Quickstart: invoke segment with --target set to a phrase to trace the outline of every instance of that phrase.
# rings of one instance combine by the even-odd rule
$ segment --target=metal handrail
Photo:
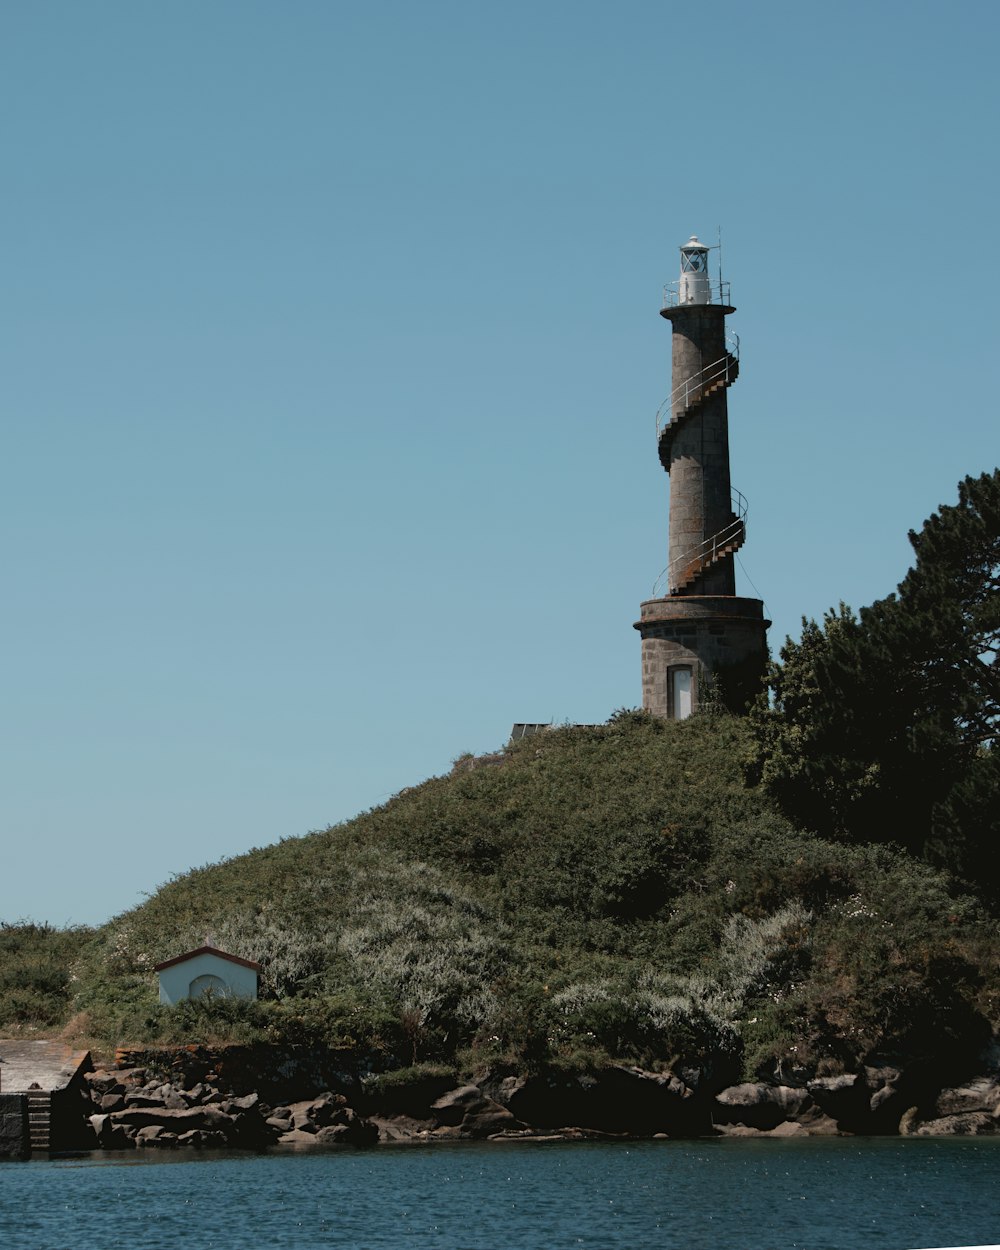
[[[727,385],[734,379],[739,363],[739,335],[728,331],[725,337],[726,354],[678,384],[660,406],[656,414],[657,441],[661,432],[661,424],[665,415],[668,424],[676,411],[682,412],[689,408],[694,400],[700,397],[701,393],[715,382],[723,381]],[[677,402],[683,396],[683,402]]]
[[[730,282],[721,280],[717,282],[709,282],[709,304],[720,304],[729,306],[731,302]],[[680,290],[681,280],[679,279],[664,286],[661,309],[688,306],[692,301],[686,301],[682,304],[680,298]]]
[[[746,499],[739,490],[732,488],[733,519],[717,533],[672,560],[654,582],[652,598],[662,597],[664,582],[669,594],[672,590],[674,573],[695,564],[703,568],[715,561],[721,548],[731,544],[737,537],[745,537],[748,506]]]

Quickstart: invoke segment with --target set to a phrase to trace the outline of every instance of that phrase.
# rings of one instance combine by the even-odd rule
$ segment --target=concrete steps
[[[49,1091],[29,1090],[27,1094],[29,1130],[29,1143],[32,1153],[49,1151],[51,1140],[51,1095]]]

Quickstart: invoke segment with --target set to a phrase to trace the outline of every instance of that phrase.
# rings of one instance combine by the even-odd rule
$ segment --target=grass
[[[557,730],[523,740],[480,762],[466,756],[448,776],[431,779],[347,823],[195,870],[162,886],[148,901],[93,932],[6,926],[0,1016],[6,1029],[69,1030],[98,1048],[194,1040],[316,1042],[354,1049],[376,1071],[444,1064],[445,1071],[589,1064],[609,1058],[732,1076],[847,1069],[875,1056],[972,1062],[997,1020],[996,924],[944,877],[893,848],[834,845],[794,830],[743,777],[747,726],[735,717],[704,714],[676,724],[625,712],[601,727]],[[218,946],[262,963],[262,1002],[158,1006],[154,964],[203,942],[207,933]]]

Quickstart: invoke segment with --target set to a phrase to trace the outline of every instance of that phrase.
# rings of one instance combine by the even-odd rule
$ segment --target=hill
[[[656,1069],[684,1066],[730,1079],[837,1073],[873,1060],[972,1066],[997,1022],[996,924],[947,878],[894,847],[839,845],[796,831],[744,777],[749,729],[739,719],[705,713],[679,724],[621,712],[604,727],[561,729],[523,740],[492,756],[459,759],[449,776],[433,778],[346,823],[183,874],[99,930],[69,933],[5,925],[5,982],[0,985],[0,1024],[7,1031],[58,1031],[101,1048],[171,1041],[259,1040],[320,1042],[361,1052],[376,1070],[430,1062],[461,1068],[589,1066],[613,1057]],[[261,1001],[158,1005],[154,964],[206,940],[263,964]],[[31,997],[34,975],[48,987]]]

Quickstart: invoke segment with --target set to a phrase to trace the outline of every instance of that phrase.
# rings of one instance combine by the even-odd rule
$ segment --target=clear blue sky
[[[661,285],[677,276],[677,246],[693,232],[712,242],[721,223],[744,366],[730,397],[733,480],[751,502],[742,591],[766,599],[773,645],[841,599],[857,607],[891,591],[909,566],[906,532],[997,459],[997,10],[989,3],[656,3],[273,0],[42,0],[5,6],[0,20],[3,177],[2,488],[3,651],[0,918],[100,923],[179,871],[350,817],[472,752],[499,746],[515,720],[595,721],[641,700],[637,613],[666,559],[667,478],[656,460],[653,414],[669,389],[669,326],[657,316]]]

